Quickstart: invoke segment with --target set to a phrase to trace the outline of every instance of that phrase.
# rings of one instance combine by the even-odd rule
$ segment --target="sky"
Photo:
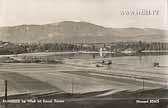
[[[168,9],[166,6],[166,1],[168,1],[168,0],[0,0],[0,26],[10,26],[26,24],[42,24],[55,23],[63,21],[84,21],[107,27],[120,28],[130,27],[153,28],[163,28],[168,27],[166,24],[168,25],[168,21],[166,14]],[[140,16],[134,15],[121,15],[121,11],[124,10],[140,10],[143,9],[147,9],[152,11],[155,10],[159,10],[159,14],[150,16],[151,15],[138,15]]]

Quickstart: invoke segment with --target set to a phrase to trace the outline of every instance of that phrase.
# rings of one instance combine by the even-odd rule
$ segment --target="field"
[[[34,63],[1,63],[0,66],[0,95],[3,96],[4,94],[4,79],[8,80],[8,94],[10,95],[26,93],[42,94],[45,93],[59,91],[57,92],[74,93],[83,93],[95,91],[110,90],[114,92],[125,90],[130,90],[132,91],[140,89],[166,88],[168,85],[167,81],[168,75],[167,71],[168,69],[165,59],[168,56],[161,56],[155,57],[151,56],[143,57],[139,61],[136,56],[128,57],[101,58],[92,59],[92,58],[85,59],[85,58],[81,59],[77,58],[73,59],[63,58],[63,64],[56,64]],[[110,59],[113,63],[110,65],[105,65],[102,67],[96,67],[96,64],[104,60],[108,60]],[[153,67],[152,63],[156,61],[161,63],[161,67]]]
[[[167,56],[140,56],[142,57],[134,56],[114,57],[106,58],[102,58],[98,57],[94,58],[90,57],[90,55],[74,55],[61,57],[63,56],[55,56],[49,57],[53,59],[58,59],[62,61],[62,63],[25,63],[0,63],[0,96],[4,97],[4,80],[8,80],[8,98],[59,98],[63,98],[67,101],[63,104],[45,104],[41,105],[37,104],[19,104],[20,107],[29,108],[39,108],[43,107],[52,108],[58,107],[63,108],[69,108],[69,106],[76,108],[101,108],[101,106],[106,106],[106,108],[110,108],[110,106],[116,106],[114,107],[119,108],[123,105],[127,105],[128,108],[131,107],[139,108],[143,106],[144,107],[158,108],[166,105],[167,101],[165,99],[167,95],[168,81],[167,82],[168,75],[168,71]],[[148,105],[141,105],[135,104],[135,99],[142,98],[156,98],[156,97],[162,100],[161,104]],[[99,67],[96,67],[97,64],[101,64],[104,59],[105,62],[111,60],[112,64],[107,65],[105,64]],[[19,106],[16,104],[9,104],[8,108],[16,108]],[[161,63],[159,67],[154,67],[153,64],[155,62]],[[21,58],[25,55],[18,55],[16,59]],[[15,58],[15,56],[11,56],[9,57]],[[33,56],[31,55],[27,55],[25,56]],[[2,108],[5,106],[2,104]],[[122,99],[118,101],[118,99]]]

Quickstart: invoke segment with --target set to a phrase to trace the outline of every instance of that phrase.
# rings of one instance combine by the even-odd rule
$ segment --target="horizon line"
[[[47,23],[37,24],[33,23],[35,24],[31,23],[33,24],[28,24],[24,23],[20,24],[6,25],[2,25],[2,27],[0,24],[0,28],[7,27],[13,27],[26,25],[25,26],[35,25],[40,26],[47,25],[58,24],[64,22],[69,22],[80,23],[80,22],[92,24],[98,26],[100,26],[106,28],[116,28],[120,29],[125,28],[134,28],[145,29],[149,28],[150,29],[157,29],[164,30],[168,30],[168,27],[163,28],[151,27],[141,27],[135,26],[121,27],[110,27],[98,24],[92,23],[93,22],[82,21],[78,21],[67,20],[63,21],[55,22]]]

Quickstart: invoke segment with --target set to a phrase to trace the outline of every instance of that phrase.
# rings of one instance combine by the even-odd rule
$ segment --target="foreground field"
[[[154,67],[149,63],[141,63],[134,59],[136,58],[131,56],[131,59],[126,57],[122,58],[118,57],[112,59],[113,63],[110,65],[106,65],[102,67],[96,67],[96,63],[97,63],[103,60],[101,58],[95,59],[64,59],[64,64],[53,64],[19,63],[0,63],[0,95],[3,96],[4,94],[4,80],[8,80],[8,95],[19,94],[30,93],[37,94],[41,94],[53,92],[78,93],[83,93],[95,91],[109,90],[109,89],[114,91],[110,93],[126,90],[130,90],[132,91],[140,89],[167,88],[168,85],[167,80],[168,76],[166,64],[162,63],[163,66],[159,67]],[[128,63],[128,58],[130,61]]]
[[[167,56],[161,56],[156,57],[150,56],[138,58],[133,56],[125,57],[101,58],[83,58],[79,57],[73,58],[66,58],[60,59],[64,62],[60,64],[32,63],[0,63],[0,108],[40,108],[56,108],[54,107],[63,108],[100,108],[104,107],[109,108],[112,106],[115,108],[120,108],[124,106],[126,108],[165,108],[167,105],[168,71],[168,67],[166,60]],[[62,103],[40,104],[33,104],[29,103],[23,104],[6,104],[2,103],[2,99],[4,95],[4,80],[8,80],[8,99],[62,99],[66,102]],[[152,99],[159,99],[159,103],[153,104],[149,103],[145,104],[140,104],[136,103],[137,99],[141,100]],[[112,64],[108,65],[104,65],[100,67],[96,67],[96,64],[102,62],[102,60],[111,60]],[[161,67],[153,67],[152,62],[159,62]]]

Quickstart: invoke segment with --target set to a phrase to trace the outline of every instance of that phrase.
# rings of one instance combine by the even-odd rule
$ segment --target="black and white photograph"
[[[0,0],[0,108],[168,108],[168,0]]]

